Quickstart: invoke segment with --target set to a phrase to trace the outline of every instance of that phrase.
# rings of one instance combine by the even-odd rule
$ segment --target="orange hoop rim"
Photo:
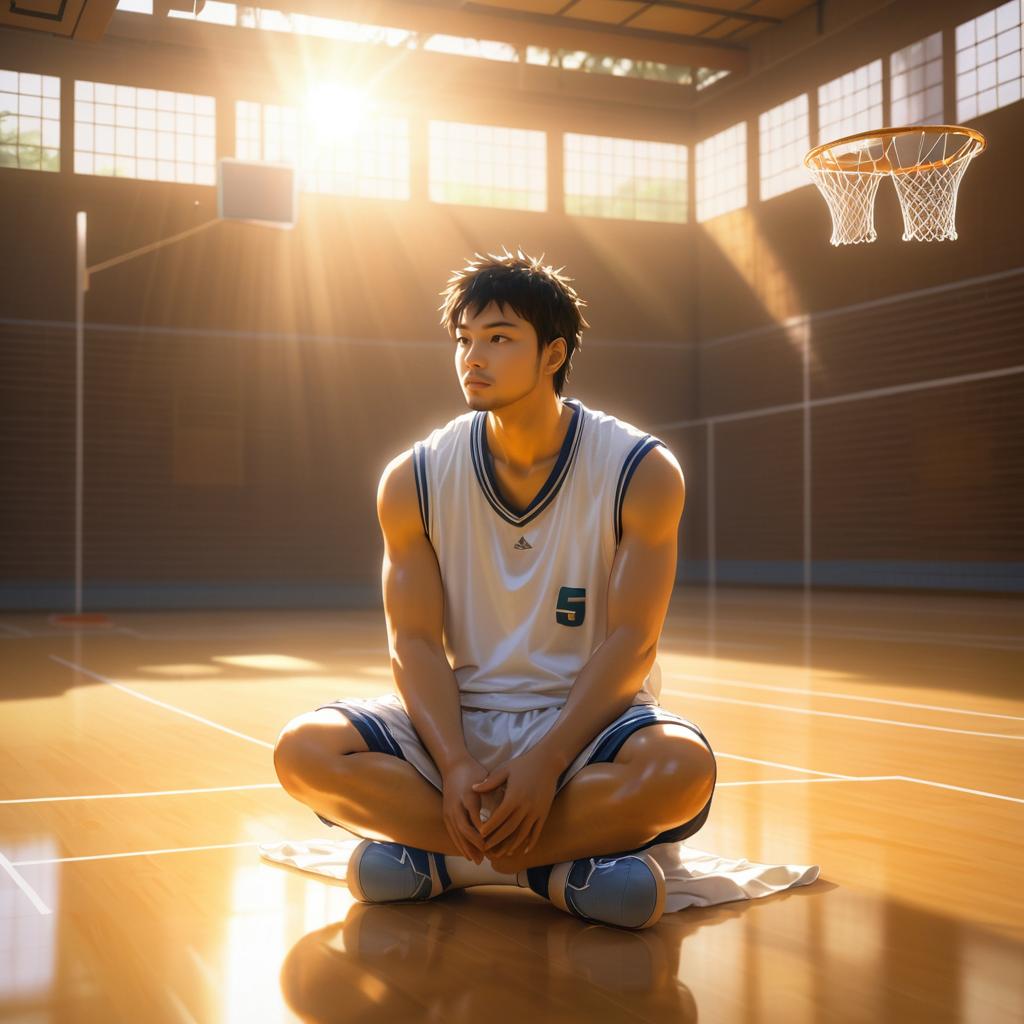
[[[960,160],[976,157],[987,148],[987,140],[981,132],[973,128],[957,125],[928,125],[889,127],[857,133],[821,144],[811,149],[804,157],[803,164],[810,170],[849,174],[865,174],[894,175],[925,171],[945,166],[950,166]],[[935,135],[947,133],[958,133],[968,137],[966,141],[951,155],[944,159],[902,168],[893,167],[886,161],[887,166],[879,166],[873,169],[843,167],[832,161],[826,162],[821,159],[831,148],[854,142],[869,139],[883,139],[885,146],[892,138],[919,132]]]

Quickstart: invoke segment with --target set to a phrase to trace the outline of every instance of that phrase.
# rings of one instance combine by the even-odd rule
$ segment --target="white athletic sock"
[[[452,881],[452,888],[464,888],[479,885],[500,885],[526,887],[528,883],[525,870],[518,873],[499,873],[485,857],[479,865],[464,857],[453,855],[445,855],[445,864]]]

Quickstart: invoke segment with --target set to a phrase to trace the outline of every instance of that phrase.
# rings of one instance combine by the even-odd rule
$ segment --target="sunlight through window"
[[[60,77],[4,70],[0,70],[0,167],[17,167],[34,170],[60,171]]]
[[[591,216],[681,223],[686,221],[687,178],[687,146],[678,144],[566,133],[564,144],[564,169],[565,207],[567,213]]]
[[[215,152],[215,99],[210,96],[75,80],[74,173],[211,185],[216,183]]]
[[[523,209],[543,212],[547,206],[546,173],[546,133],[541,131],[431,120],[429,127],[429,198],[435,202]]]

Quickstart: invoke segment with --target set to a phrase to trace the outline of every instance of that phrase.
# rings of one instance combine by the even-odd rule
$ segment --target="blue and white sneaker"
[[[356,846],[349,861],[347,871],[347,885],[354,898],[363,903],[384,903],[402,901],[425,901],[446,891],[451,887],[451,880],[445,865],[445,856],[402,844],[365,839]]]
[[[637,930],[653,926],[661,917],[664,910],[666,887],[663,869],[650,854],[638,852],[617,857],[591,857],[556,865],[552,870],[549,883],[549,898],[559,908],[590,922],[612,925]]]

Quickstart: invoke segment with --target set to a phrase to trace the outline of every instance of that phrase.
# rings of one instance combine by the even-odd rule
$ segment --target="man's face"
[[[455,366],[467,403],[474,409],[489,409],[507,405],[542,387],[550,389],[552,377],[542,373],[536,330],[531,323],[522,319],[507,305],[503,308],[493,301],[473,317],[470,307],[464,310],[454,332]],[[472,384],[471,379],[480,379],[486,382],[483,386]]]

